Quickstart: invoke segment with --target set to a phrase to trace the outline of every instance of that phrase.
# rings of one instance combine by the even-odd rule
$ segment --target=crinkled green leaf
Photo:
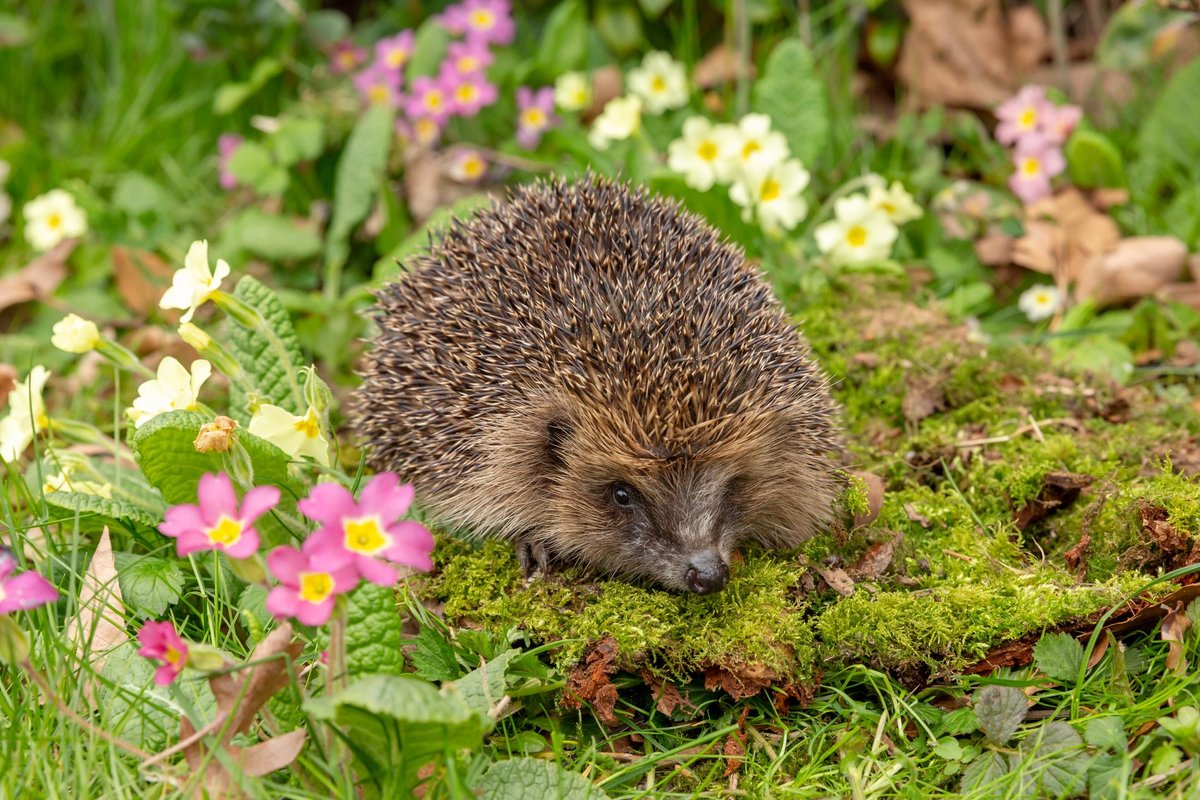
[[[228,342],[230,350],[246,372],[247,379],[266,400],[295,414],[303,413],[303,393],[298,370],[306,365],[303,352],[286,308],[272,291],[251,276],[244,276],[237,284],[234,295],[259,311],[273,332],[278,346],[264,333],[234,324],[230,325]],[[245,425],[249,420],[248,400],[243,389],[235,383],[231,387],[231,402],[230,415]]]
[[[269,139],[276,157],[281,164],[289,166],[299,162],[313,160],[320,155],[324,146],[324,124],[317,117],[286,117],[281,122],[280,126]]]
[[[829,115],[824,87],[815,70],[812,55],[804,43],[798,38],[788,38],[777,44],[768,59],[762,77],[755,83],[752,98],[753,111],[771,116],[773,128],[782,132],[787,139],[792,154],[810,168],[825,149],[829,138]]]
[[[1156,103],[1140,129],[1137,149],[1138,157],[1133,168],[1141,179],[1131,182],[1149,207],[1157,205],[1162,197],[1196,184],[1200,174],[1200,127],[1196,123],[1195,97],[1200,96],[1200,59],[1177,71],[1158,96]]]
[[[417,675],[427,680],[442,682],[454,680],[463,676],[463,670],[456,658],[454,648],[441,632],[429,626],[424,626],[419,632],[415,640],[415,648],[410,655]]]
[[[162,616],[168,607],[180,599],[184,583],[184,575],[176,560],[126,552],[117,552],[113,554],[122,596],[126,605],[141,619]]]
[[[510,659],[520,651],[509,650],[486,662],[458,680],[445,686],[444,690],[457,692],[470,707],[481,714],[488,714],[502,699],[505,693],[507,667]]]
[[[609,796],[581,775],[567,770],[553,763],[540,759],[521,757],[494,763],[482,777],[476,787],[482,800],[597,800]]]
[[[961,746],[957,739],[947,737],[941,740],[933,750],[934,754],[946,760],[960,760],[964,754]]]
[[[989,788],[998,788],[994,785],[1015,769],[1019,762],[1017,755],[987,750],[967,766],[963,773],[959,790],[964,794]],[[1000,792],[984,792],[977,796],[986,797],[1001,796]]]
[[[1026,716],[1028,707],[1026,695],[1019,688],[1007,686],[991,685],[982,688],[974,697],[974,711],[980,726],[989,740],[998,744],[1004,744],[1010,739]]]
[[[156,751],[179,734],[179,709],[169,698],[169,690],[155,686],[153,682],[154,666],[146,659],[138,655],[136,642],[128,641],[118,646],[107,654],[100,674],[101,680],[96,692],[96,699],[104,729],[144,749]]]
[[[979,724],[973,709],[969,708],[961,708],[948,712],[941,720],[942,729],[948,734],[954,736],[959,736],[974,732],[979,729]]]
[[[1065,154],[1068,164],[1071,182],[1078,186],[1087,188],[1102,187],[1124,187],[1127,181],[1120,152],[1110,139],[1097,131],[1081,129],[1076,131],[1065,147]]]
[[[1090,758],[1083,750],[1083,740],[1070,724],[1060,721],[1052,721],[1039,728],[1024,739],[1019,748],[1025,759],[1020,768],[1020,777],[1026,793],[1052,797],[1071,797],[1083,789]]]
[[[139,465],[148,481],[160,491],[166,501],[172,505],[197,502],[197,487],[201,476],[206,473],[218,473],[223,471],[221,454],[196,452],[193,444],[200,427],[210,420],[202,414],[188,411],[173,411],[156,416],[137,429],[130,442]],[[253,467],[255,485],[274,485],[281,489],[281,499],[276,511],[288,515],[296,514],[296,499],[303,494],[303,488],[288,472],[288,456],[276,446],[239,428],[236,433],[237,439],[246,449]],[[258,520],[255,526],[266,546],[283,543],[291,538],[291,533],[278,519],[275,512],[270,512]]]
[[[377,104],[363,114],[353,128],[338,163],[331,221],[326,237],[325,260],[327,268],[344,264],[349,254],[349,237],[351,232],[369,213],[376,193],[382,182],[392,139],[394,114],[391,108]]]
[[[1126,753],[1102,754],[1095,757],[1087,767],[1088,796],[1090,800],[1116,800],[1126,796],[1126,789],[1129,783],[1131,768],[1130,759]]]
[[[1036,667],[1052,679],[1062,684],[1074,684],[1077,678],[1079,669],[1083,663],[1083,648],[1075,638],[1064,632],[1044,635],[1034,647],[1033,656]]]
[[[55,491],[45,495],[46,502],[50,506],[68,515],[80,514],[80,527],[85,530],[100,529],[106,526],[127,530],[136,527],[153,528],[161,521],[161,517],[133,503],[121,500],[105,498],[94,494],[66,491]]]
[[[402,622],[397,607],[394,588],[365,582],[347,596],[345,637],[346,669],[350,678],[375,673],[402,674],[404,666],[402,650]]]
[[[589,30],[587,10],[582,0],[569,0],[568,2],[558,3],[547,17],[535,59],[535,64],[541,73],[550,78],[582,67],[587,57]]]
[[[1122,719],[1118,716],[1108,716],[1090,719],[1085,726],[1085,738],[1088,744],[1103,749],[1122,751],[1126,749],[1128,742],[1124,729]]]
[[[158,491],[147,482],[143,474],[137,468],[121,466],[107,462],[93,460],[91,466],[109,486],[113,499],[130,503],[159,519],[168,506]]]

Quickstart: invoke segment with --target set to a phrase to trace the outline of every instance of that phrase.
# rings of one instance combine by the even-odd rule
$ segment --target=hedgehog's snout
[[[697,594],[709,594],[723,589],[728,582],[729,572],[726,564],[718,553],[710,550],[699,553],[692,557],[686,571],[685,578],[686,584],[689,590]]]

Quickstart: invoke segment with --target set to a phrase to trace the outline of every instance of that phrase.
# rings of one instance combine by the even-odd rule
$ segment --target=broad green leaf
[[[1017,755],[987,750],[967,766],[961,779],[960,790],[964,795],[978,790],[980,795],[970,795],[984,797],[1000,797],[1003,793],[996,791],[980,791],[989,788],[996,789],[995,784],[1015,769],[1019,762]]]
[[[1033,656],[1036,667],[1052,679],[1062,684],[1073,685],[1077,678],[1078,671],[1083,662],[1083,648],[1075,638],[1065,633],[1055,633],[1043,636],[1034,647]]]
[[[121,175],[113,190],[112,202],[113,206],[129,214],[136,215],[152,212],[157,214],[170,213],[177,204],[176,198],[159,183],[140,173],[130,172]]]
[[[773,127],[783,133],[787,139],[792,155],[811,168],[826,147],[829,136],[829,112],[824,87],[815,71],[812,54],[799,38],[790,38],[782,41],[775,47],[767,61],[763,75],[754,86],[752,97],[753,110],[771,117]]]
[[[444,691],[456,691],[470,707],[481,714],[487,715],[501,700],[505,694],[507,666],[511,658],[520,651],[510,650],[484,663],[460,679],[444,687]]]
[[[115,734],[136,745],[154,752],[179,735],[179,708],[171,699],[167,688],[154,686],[153,677],[155,669],[151,662],[136,653],[138,643],[129,640],[107,654],[100,675],[101,680],[96,690],[96,699],[103,729]]]
[[[1126,797],[1126,788],[1128,787],[1132,766],[1130,758],[1124,752],[1116,754],[1101,754],[1092,759],[1087,769],[1088,797],[1092,800],[1115,800]]]
[[[116,552],[113,554],[122,596],[127,607],[131,608],[141,619],[162,616],[168,607],[180,599],[184,583],[184,575],[176,559],[134,554],[127,552]]]
[[[1085,727],[1085,738],[1088,744],[1099,748],[1118,751],[1123,751],[1127,748],[1128,742],[1122,720],[1119,716],[1106,716],[1089,720]]]
[[[311,228],[298,225],[286,217],[268,213],[250,206],[229,223],[223,234],[227,238],[228,244],[270,261],[284,261],[305,259],[318,255],[321,251],[321,236]]]
[[[237,284],[234,295],[257,309],[265,320],[272,333],[268,335],[261,331],[245,328],[231,321],[228,340],[229,348],[244,370],[249,381],[264,399],[295,414],[301,414],[304,409],[302,388],[298,370],[307,364],[287,310],[273,292],[251,276],[244,276]],[[230,415],[245,425],[249,420],[248,400],[243,389],[236,383],[231,386],[231,401]]]
[[[1008,686],[990,685],[978,690],[974,699],[974,710],[980,726],[989,740],[997,744],[1004,744],[1010,739],[1026,716],[1028,705],[1026,695],[1018,688]]]
[[[586,61],[589,32],[587,10],[582,0],[571,0],[557,4],[548,16],[539,45],[535,61],[537,68],[548,78],[570,71],[580,69]]]
[[[961,746],[957,739],[947,737],[941,740],[933,750],[934,754],[946,760],[961,760],[963,755],[963,751]]]
[[[633,6],[603,3],[596,8],[593,25],[596,31],[605,45],[620,56],[628,55],[638,49],[645,39],[641,16]]]
[[[1175,74],[1163,90],[1140,130],[1137,149],[1138,159],[1133,168],[1140,178],[1132,183],[1147,207],[1152,208],[1160,202],[1159,198],[1200,182],[1200,125],[1196,124],[1195,98],[1200,97],[1200,60],[1195,60]]]
[[[969,708],[960,708],[949,712],[942,718],[941,727],[946,733],[952,736],[960,736],[975,732],[979,729],[979,724],[973,709]]]
[[[397,608],[394,588],[365,582],[347,596],[345,637],[346,669],[350,678],[375,673],[402,674],[404,666],[402,647],[402,621]]]
[[[55,491],[45,495],[47,504],[69,516],[79,513],[81,527],[85,530],[98,530],[106,526],[127,530],[134,527],[153,528],[161,521],[161,517],[133,503],[122,500],[105,498],[94,494],[65,491]]]
[[[1093,130],[1082,129],[1076,131],[1065,146],[1065,151],[1072,183],[1083,188],[1108,187],[1123,187],[1127,183],[1121,154],[1111,140],[1099,132]]]
[[[327,234],[325,254],[326,269],[343,265],[349,254],[349,237],[351,232],[369,213],[375,195],[382,182],[393,135],[393,110],[383,106],[372,106],[358,121],[351,132],[338,164],[331,222]]]
[[[279,128],[270,136],[270,142],[277,161],[287,167],[302,161],[311,161],[320,155],[324,146],[324,124],[316,117],[287,117],[281,123]]]
[[[1026,759],[1020,766],[1020,777],[1029,794],[1039,793],[1053,797],[1073,797],[1083,788],[1090,758],[1083,750],[1083,740],[1070,724],[1060,721],[1052,721],[1040,727],[1022,741],[1019,749]]]
[[[239,183],[250,186],[259,194],[268,195],[281,193],[286,187],[288,178],[287,171],[275,162],[267,149],[258,143],[247,141],[242,143],[232,152],[227,165],[229,171]]]
[[[428,18],[416,31],[413,48],[406,70],[406,81],[409,86],[415,77],[435,75],[446,55],[451,36],[436,18]]]
[[[263,58],[256,63],[248,80],[241,82],[229,83],[219,87],[214,95],[213,106],[214,112],[219,115],[224,115],[234,110],[264,86],[269,80],[282,72],[282,64],[274,58]]]
[[[107,462],[93,460],[91,466],[109,486],[113,499],[130,503],[147,512],[159,520],[167,507],[160,493],[149,484],[142,473],[135,468],[118,466]]]
[[[316,43],[324,47],[331,46],[349,35],[351,25],[348,17],[344,12],[331,9],[320,9],[307,14],[305,27],[312,36]]]
[[[463,675],[463,670],[456,658],[454,648],[441,632],[430,626],[423,626],[415,639],[415,648],[410,655],[417,675],[427,680],[442,682],[455,680]]]
[[[493,763],[475,786],[482,800],[598,800],[608,795],[578,773],[567,770],[553,763],[541,759],[522,757]]]
[[[202,414],[188,411],[172,411],[154,417],[137,430],[130,441],[136,459],[146,477],[169,504],[196,503],[199,478],[206,473],[219,473],[223,470],[221,454],[196,452],[193,444],[200,427],[210,420]],[[275,511],[261,517],[255,526],[266,546],[282,543],[291,539],[292,532],[280,522],[275,514],[296,515],[296,497],[303,493],[303,488],[288,472],[288,456],[276,446],[239,427],[236,437],[249,454],[254,472],[254,485],[273,485],[281,488],[281,500]]]
[[[1146,66],[1156,58],[1157,42],[1164,29],[1173,24],[1186,24],[1187,17],[1174,10],[1163,8],[1164,4],[1148,2],[1122,3],[1105,25],[1103,34],[1097,46],[1096,59],[1106,68],[1123,72],[1133,71]]]

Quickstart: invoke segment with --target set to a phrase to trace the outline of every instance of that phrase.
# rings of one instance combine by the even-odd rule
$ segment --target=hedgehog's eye
[[[636,493],[632,488],[626,484],[618,482],[613,484],[610,488],[610,493],[613,501],[618,507],[628,510],[633,508],[636,504]]]

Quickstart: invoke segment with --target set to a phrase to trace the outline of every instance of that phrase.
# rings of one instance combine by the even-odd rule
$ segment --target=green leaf
[[[28,20],[21,16],[5,13],[0,15],[0,48],[11,48],[23,46],[32,38],[33,30]]]
[[[48,505],[72,516],[76,514],[80,514],[80,522],[82,530],[98,530],[105,526],[127,530],[136,527],[155,528],[161,520],[160,516],[131,502],[106,498],[93,494],[65,491],[54,491],[44,496]]]
[[[241,82],[225,84],[218,88],[214,96],[213,109],[216,114],[223,115],[230,113],[263,87],[269,80],[282,72],[282,65],[277,59],[267,57],[259,60],[255,65],[248,80]]]
[[[404,666],[402,647],[402,621],[397,608],[394,588],[365,582],[347,596],[345,638],[347,674],[352,678],[373,673],[402,674]]]
[[[171,559],[125,552],[114,552],[114,557],[121,593],[126,604],[142,619],[161,616],[169,606],[179,601],[184,584],[184,575],[176,559]]]
[[[672,4],[673,0],[639,0],[639,4],[644,14],[650,18],[656,18]]]
[[[798,37],[781,40],[767,60],[763,75],[754,86],[752,97],[752,110],[771,116],[773,127],[783,133],[788,141],[792,154],[810,168],[824,151],[828,142],[830,128],[828,107],[824,87],[815,70],[811,53]]]
[[[130,172],[121,175],[113,189],[112,202],[114,207],[133,215],[148,213],[164,214],[172,212],[177,204],[174,196],[159,183],[140,173]]]
[[[980,726],[989,740],[997,744],[1004,744],[1010,739],[1026,716],[1028,705],[1026,695],[1018,688],[1008,686],[988,685],[976,693],[974,700],[974,710]]]
[[[987,750],[967,766],[963,773],[959,790],[965,794],[991,787],[1015,769],[1019,762],[1017,755]],[[980,797],[1000,797],[1001,792],[980,792]]]
[[[1175,74],[1163,90],[1140,130],[1137,149],[1138,161],[1133,165],[1140,179],[1132,183],[1146,208],[1154,208],[1161,202],[1160,198],[1200,182],[1200,126],[1195,123],[1195,98],[1200,96],[1200,60],[1195,60]]]
[[[441,632],[430,626],[423,626],[415,639],[415,648],[410,655],[417,675],[427,680],[442,682],[455,680],[463,675],[463,670],[456,658],[454,648]]]
[[[373,106],[358,121],[351,132],[338,164],[331,222],[327,234],[325,258],[327,268],[344,264],[349,254],[349,236],[354,227],[366,217],[369,212],[376,192],[381,185],[393,136],[393,110],[383,106]]]
[[[1083,750],[1083,740],[1070,724],[1060,721],[1052,721],[1041,727],[1022,741],[1019,749],[1027,760],[1021,766],[1021,780],[1031,795],[1038,792],[1054,797],[1070,797],[1078,793],[1083,787],[1090,758]]]
[[[230,350],[245,371],[247,379],[266,400],[295,414],[304,412],[303,392],[297,375],[306,362],[288,312],[276,295],[268,288],[251,276],[244,276],[238,282],[233,295],[257,309],[266,321],[278,343],[277,347],[265,333],[235,324],[230,325],[228,341]],[[245,425],[249,420],[248,400],[242,387],[235,383],[231,387],[231,402],[230,415]],[[281,356],[280,347],[286,355],[286,360]]]
[[[224,232],[230,244],[269,261],[301,260],[319,255],[322,243],[320,235],[311,228],[298,225],[286,217],[265,212],[252,206],[244,211],[228,224]]]
[[[975,732],[979,729],[979,724],[973,709],[969,708],[960,708],[949,712],[942,718],[941,727],[946,733],[952,736],[960,736]]]
[[[1035,666],[1052,679],[1062,684],[1073,685],[1077,678],[1079,669],[1083,663],[1083,648],[1075,638],[1065,633],[1055,633],[1043,636],[1034,648],[1033,654]]]
[[[645,39],[641,16],[633,6],[607,3],[601,3],[596,10],[593,23],[596,31],[603,42],[619,56],[627,55],[638,49]]]
[[[1088,721],[1085,727],[1085,738],[1088,744],[1099,748],[1124,752],[1129,744],[1124,731],[1122,719],[1118,716],[1107,716],[1092,719]]]
[[[223,471],[221,454],[196,452],[193,444],[200,427],[210,420],[202,414],[188,411],[173,411],[155,416],[135,431],[130,443],[137,461],[148,481],[159,490],[168,504],[196,503],[199,478],[206,473],[219,473]],[[296,515],[296,497],[303,495],[303,488],[288,472],[288,456],[276,446],[251,434],[243,428],[237,431],[237,439],[245,448],[251,459],[255,485],[273,485],[281,488],[281,500],[275,511],[261,517],[255,526],[267,547],[291,540],[292,533],[275,514]]]
[[[1080,129],[1076,131],[1067,143],[1065,151],[1072,183],[1084,188],[1107,187],[1124,187],[1127,182],[1124,170],[1122,156],[1112,141],[1102,134],[1093,130]]]
[[[1087,767],[1088,796],[1090,800],[1117,800],[1126,796],[1125,790],[1129,783],[1131,768],[1130,758],[1124,752],[1117,754],[1102,754],[1095,757]]]
[[[287,171],[274,162],[268,149],[258,143],[245,141],[234,150],[228,161],[227,168],[238,182],[253,187],[258,194],[269,195],[281,193],[286,187],[288,178]]]
[[[520,651],[510,650],[486,662],[460,679],[446,686],[445,691],[456,691],[470,707],[483,715],[487,715],[504,697],[506,685],[506,673],[509,660]]]
[[[276,158],[282,165],[289,166],[299,162],[315,160],[321,153],[324,146],[324,125],[319,119],[312,117],[288,117],[282,121],[279,128],[270,136],[270,142]]]
[[[959,742],[953,738],[943,738],[933,750],[934,754],[946,760],[961,760],[963,755],[963,751]]]
[[[435,75],[446,55],[451,36],[436,18],[429,18],[417,29],[414,39],[413,49],[406,69],[406,80],[410,86],[415,77]]]
[[[589,34],[587,11],[582,0],[571,0],[557,4],[548,16],[539,45],[535,61],[536,67],[548,78],[570,71],[580,69],[586,60]]]
[[[122,644],[107,654],[100,674],[101,680],[96,691],[96,698],[103,728],[144,749],[156,751],[178,735],[179,723],[179,707],[169,697],[167,688],[155,686],[153,681],[154,669],[150,661],[137,654],[136,642],[130,641]]]
[[[540,759],[521,757],[493,763],[475,786],[482,800],[598,800],[608,795],[581,775],[567,770],[553,763]]]

